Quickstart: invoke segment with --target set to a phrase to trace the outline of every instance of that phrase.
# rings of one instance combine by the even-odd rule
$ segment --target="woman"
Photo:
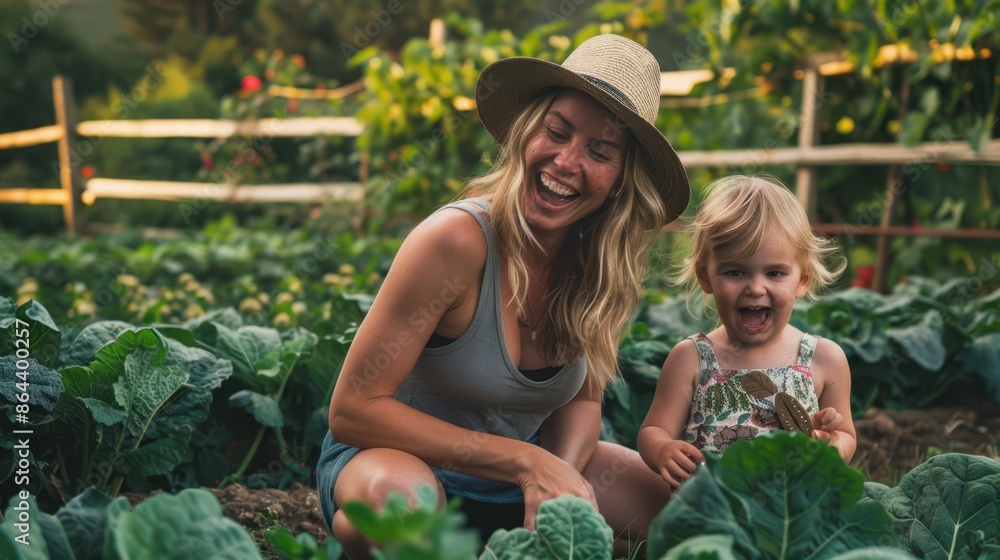
[[[659,101],[659,67],[653,55],[632,40],[606,34],[583,42],[562,65],[522,56],[498,61],[483,71],[476,91],[480,120],[503,148],[493,171],[471,182],[468,199],[445,207],[417,226],[405,240],[346,358],[330,407],[330,428],[317,471],[323,515],[352,558],[367,555],[368,543],[336,506],[357,499],[379,507],[390,492],[401,492],[416,501],[416,488],[422,483],[436,489],[441,505],[452,495],[461,496],[469,522],[487,539],[495,528],[532,527],[540,502],[569,493],[589,500],[615,530],[620,551],[643,537],[650,521],[668,499],[669,487],[631,450],[599,440],[602,389],[616,377],[618,341],[639,301],[649,248],[657,231],[684,211],[690,194],[687,178],[675,152],[654,125]]]

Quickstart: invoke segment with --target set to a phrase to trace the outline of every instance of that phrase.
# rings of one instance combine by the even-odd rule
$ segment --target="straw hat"
[[[644,162],[658,188],[670,221],[682,214],[689,202],[690,190],[687,175],[676,153],[663,135],[654,125],[659,107],[660,73],[659,64],[649,51],[634,41],[618,35],[606,34],[588,39],[572,52],[562,65],[530,57],[510,57],[490,64],[480,76],[476,91],[477,108],[482,123],[496,140],[503,143],[516,116],[547,88],[564,87],[577,89],[596,99],[622,120],[638,140],[638,144],[645,156]]]

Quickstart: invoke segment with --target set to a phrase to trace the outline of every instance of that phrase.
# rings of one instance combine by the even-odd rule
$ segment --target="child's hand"
[[[700,450],[691,444],[680,440],[671,440],[662,447],[656,461],[659,472],[665,481],[674,489],[678,488],[683,481],[687,479],[695,472],[699,465],[704,463],[704,457]]]
[[[832,407],[827,407],[812,415],[811,419],[814,429],[814,437],[821,439],[830,439],[830,435],[843,423],[843,416]]]

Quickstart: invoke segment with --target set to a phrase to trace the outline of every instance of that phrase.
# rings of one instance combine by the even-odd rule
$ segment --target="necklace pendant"
[[[533,341],[537,340],[536,339],[536,331],[533,329],[530,334],[530,339]]]

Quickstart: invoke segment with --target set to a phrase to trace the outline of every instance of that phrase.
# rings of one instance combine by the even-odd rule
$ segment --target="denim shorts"
[[[471,501],[489,504],[523,504],[524,500],[523,493],[518,485],[476,477],[431,466],[440,481],[449,499],[455,496],[461,497],[465,501]],[[316,467],[318,495],[324,520],[329,530],[337,507],[333,500],[333,491],[339,475],[350,460],[358,453],[361,449],[334,441],[329,431],[324,439],[320,456]],[[540,437],[537,433],[527,440],[537,446],[540,441]]]

